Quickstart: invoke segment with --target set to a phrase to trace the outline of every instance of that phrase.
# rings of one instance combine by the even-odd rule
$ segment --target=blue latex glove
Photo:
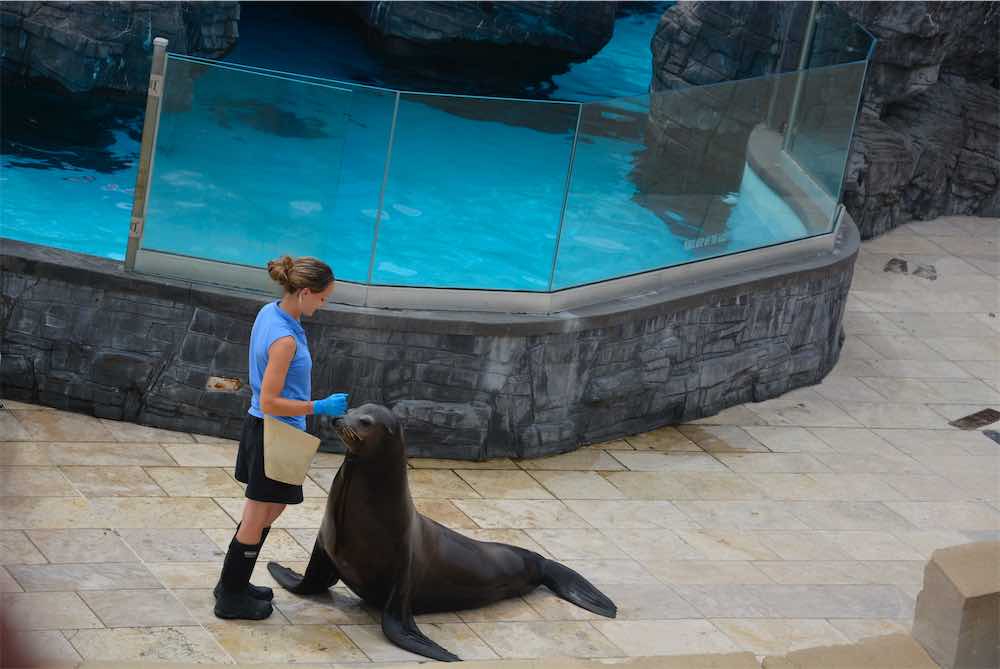
[[[315,415],[341,416],[345,414],[347,410],[348,393],[335,393],[322,400],[317,400],[313,402],[313,407]]]

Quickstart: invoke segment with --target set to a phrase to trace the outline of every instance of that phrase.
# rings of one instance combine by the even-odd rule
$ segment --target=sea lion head
[[[399,446],[402,442],[402,434],[398,419],[392,411],[381,405],[370,403],[349,410],[347,414],[335,420],[333,426],[338,435],[345,445],[350,456],[365,458],[385,454],[390,446]]]

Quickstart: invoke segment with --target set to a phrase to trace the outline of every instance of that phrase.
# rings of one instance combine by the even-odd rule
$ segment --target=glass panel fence
[[[344,167],[345,148],[355,141],[357,93],[347,87],[170,55],[168,62],[143,244],[143,250],[259,267],[278,254],[311,255],[331,259],[340,278],[365,281],[371,241],[371,223],[360,230],[355,219],[338,217],[340,190],[347,190],[339,177]],[[391,115],[392,96],[384,103]]]
[[[547,291],[579,108],[579,104],[405,93],[400,100],[382,216],[376,245],[372,283],[385,285]]]
[[[638,98],[584,105],[552,289],[556,290],[799,239],[828,232],[837,201],[815,185],[815,180],[782,149],[799,73],[778,75],[661,92]],[[841,66],[817,71],[801,113],[819,120],[821,111],[841,123],[840,103],[824,95],[827,90],[851,91],[856,103],[858,82],[856,71]],[[832,175],[846,152],[849,136],[837,130],[825,136],[831,150],[816,153],[813,170]],[[800,127],[805,131],[816,126],[812,120]]]

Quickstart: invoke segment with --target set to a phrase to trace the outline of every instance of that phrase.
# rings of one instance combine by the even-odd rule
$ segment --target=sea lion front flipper
[[[448,651],[424,635],[419,629],[414,620],[410,603],[408,589],[409,584],[404,581],[397,581],[390,596],[382,615],[382,629],[387,638],[403,649],[437,661],[446,662],[460,661],[459,657]]]
[[[324,592],[335,584],[339,579],[339,573],[317,537],[311,556],[304,575],[300,575],[294,571],[275,562],[268,562],[268,569],[275,581],[285,589],[296,594],[316,594]]]

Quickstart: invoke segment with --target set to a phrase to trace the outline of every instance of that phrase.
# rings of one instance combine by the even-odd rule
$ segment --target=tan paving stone
[[[101,523],[97,527],[166,529],[183,528],[216,528],[234,524],[212,500],[207,498],[145,498],[96,498],[88,501],[89,507]]]
[[[467,624],[460,623],[426,623],[420,624],[421,631],[434,641],[465,660],[494,659],[498,657],[490,648]],[[378,625],[360,626],[352,625],[341,628],[360,649],[375,662],[418,661],[426,659],[401,649],[387,640]]]
[[[132,548],[144,563],[171,562],[213,562],[221,560],[225,554],[225,548],[220,548],[203,529],[157,529],[134,528],[118,530],[119,536]],[[232,536],[233,530],[220,530]]]
[[[503,658],[525,658],[555,656],[593,657],[619,657],[625,653],[587,622],[532,622],[470,623],[473,631]]]
[[[829,622],[824,620],[804,619],[751,620],[741,619],[713,619],[711,622],[740,648],[758,655],[777,655],[804,648],[846,643],[847,638]]]
[[[485,607],[457,612],[459,616],[464,623],[489,622],[513,622],[538,620],[542,617],[521,597],[517,597],[498,602]]]
[[[166,496],[165,491],[138,466],[66,466],[61,469],[66,478],[86,497],[149,497]]]
[[[817,387],[817,392],[825,399],[836,402],[843,401],[866,401],[881,402],[886,400],[887,398],[867,383],[868,378],[864,379],[846,375],[829,375]],[[874,373],[873,367],[870,372]]]
[[[129,628],[90,630],[83,630],[73,633],[69,641],[84,659],[119,662],[225,663],[232,661],[204,628],[195,626],[157,628]]]
[[[728,500],[753,500],[765,498],[764,492],[754,485],[745,477],[729,471],[722,472],[679,472],[674,475],[688,493],[676,499],[711,500],[723,501]]]
[[[528,534],[529,530],[511,529],[485,529],[473,527],[454,528],[459,533],[474,539],[482,541],[505,543],[531,550],[547,557],[553,557],[548,550],[536,541]]]
[[[243,491],[240,486],[229,473],[221,468],[183,467],[147,467],[146,471],[167,494],[173,497],[233,497],[241,495]]]
[[[13,412],[4,410],[0,410],[0,442],[25,442],[34,440],[34,435],[21,423]]]
[[[196,622],[190,613],[171,592],[164,590],[107,590],[103,591],[87,591],[79,593],[90,609],[99,617],[106,627],[163,627],[192,625]]]
[[[768,576],[755,567],[755,562],[740,560],[699,560],[695,559],[663,560],[643,561],[643,566],[662,582],[669,585],[678,584],[761,584],[773,582]]]
[[[47,449],[49,460],[56,465],[101,466],[172,466],[176,464],[164,448],[156,444],[107,442],[96,443],[52,442]]]
[[[462,470],[458,473],[467,484],[484,498],[491,499],[553,499],[553,495],[547,491],[536,481],[524,471],[516,470]]]
[[[606,473],[604,477],[627,497],[633,499],[659,500],[684,499],[691,498],[693,494],[686,489],[677,473],[661,471],[651,472],[641,472],[624,471]]]
[[[940,429],[946,427],[946,423],[937,412],[930,407],[923,404],[911,403],[882,403],[878,404],[867,402],[840,402],[841,407],[861,425],[871,428],[909,428]]]
[[[561,499],[622,499],[626,496],[617,488],[596,472],[534,470],[531,475],[554,496]]]
[[[631,471],[669,471],[673,472],[688,471],[725,471],[724,465],[711,455],[707,453],[676,452],[666,453],[650,451],[640,451],[626,452],[615,452],[615,457]]]
[[[485,528],[502,528],[525,529],[531,528],[554,529],[572,529],[589,527],[588,523],[574,512],[561,501],[555,500],[457,500],[453,503],[479,526]]]
[[[789,504],[784,502],[769,501],[702,501],[679,501],[675,503],[678,509],[701,527],[719,529],[808,529],[807,525],[788,510]]]
[[[48,455],[48,450],[45,444],[32,442],[13,442],[0,440],[0,466],[4,467],[15,466],[49,466],[53,464]],[[4,430],[4,426],[0,424],[0,430]],[[4,413],[0,412],[0,417]]]
[[[794,531],[762,531],[756,533],[757,539],[765,545],[782,560],[796,561],[807,560],[852,560],[851,554],[841,549],[838,543],[829,539],[826,533],[815,531],[800,532]]]
[[[891,443],[880,436],[879,432],[863,428],[854,429],[832,428],[815,428],[809,428],[809,431],[830,446],[832,450],[841,453],[886,454],[897,455],[902,453],[892,447]]]
[[[514,502],[513,508],[517,508],[518,500],[498,500],[484,506],[476,507],[486,523],[486,518],[491,518],[494,524],[485,525],[472,515],[463,504],[468,503],[481,504],[487,500],[459,500],[455,502],[448,500],[424,499],[414,499],[414,505],[418,512],[452,529],[484,527],[497,528],[505,528],[510,526],[503,523],[492,510],[497,506],[504,506],[503,502]],[[500,511],[499,518],[504,515]]]
[[[202,584],[202,589],[178,589],[172,593],[176,598],[191,615],[196,622],[201,625],[221,625],[226,623],[214,615],[215,598],[212,588],[207,586],[214,586],[214,581],[207,581]],[[269,618],[259,621],[254,621],[254,624],[263,625],[288,625],[289,621],[280,610],[275,609]]]
[[[701,553],[674,533],[663,529],[606,529],[602,531],[620,548],[630,557],[639,561],[694,559],[702,557]]]
[[[701,653],[725,653],[740,650],[734,643],[709,621],[703,620],[670,620],[666,621],[595,621],[592,625],[630,656],[671,655],[685,655]]]
[[[42,666],[73,665],[77,664],[83,660],[60,631],[25,631],[23,632],[8,632],[10,641],[15,646],[21,649],[37,663]]]
[[[234,440],[226,438],[191,433],[190,435],[197,443],[214,444],[238,444],[238,440]]]
[[[697,523],[681,512],[675,504],[667,501],[607,500],[566,500],[565,504],[594,528],[624,529],[686,528],[697,527]]]
[[[821,461],[816,453],[766,453],[732,454],[721,453],[717,457],[725,466],[738,473],[756,472],[763,473],[792,473],[827,472],[831,469]]]
[[[542,546],[555,560],[572,559],[626,559],[630,557],[606,535],[597,529],[530,529],[525,531],[529,537]]]
[[[706,618],[898,618],[909,614],[914,604],[912,598],[895,586],[883,585],[727,585],[675,585],[674,589]]]
[[[903,542],[891,533],[880,531],[826,531],[818,533],[822,539],[833,544],[852,559],[863,560],[915,560],[920,559],[920,554],[911,546]]]
[[[95,417],[60,411],[25,411],[15,410],[10,412],[17,418],[17,422],[26,430],[29,436],[25,441],[76,442],[109,442],[114,441],[110,431]]]
[[[1000,392],[977,379],[951,379],[947,380],[933,379],[889,378],[865,378],[864,382],[887,398],[895,402],[936,403],[993,402],[1000,401]]]
[[[79,497],[78,493],[69,480],[56,467],[40,467],[18,466],[16,467],[0,467],[0,496],[31,497]]]
[[[977,456],[988,456],[996,454],[997,444],[977,430],[969,431],[950,429],[924,430],[897,429],[876,430],[876,434],[882,439],[890,443],[899,450],[916,456],[962,454]],[[913,450],[913,446],[919,446],[920,450]]]
[[[760,416],[745,406],[734,406],[723,410],[716,415],[692,421],[688,424],[697,425],[734,425],[738,426],[761,425],[766,424]]]
[[[815,454],[815,458],[837,474],[859,474],[910,473],[914,474],[927,473],[927,467],[918,460],[906,454],[892,455],[887,453],[881,454],[851,454],[847,457],[839,453]]]
[[[893,537],[915,551],[916,559],[927,561],[935,550],[946,547],[968,543],[968,537],[963,533],[953,530],[912,530],[914,531],[895,532]]]
[[[860,427],[859,423],[833,402],[826,400],[800,401],[780,398],[747,406],[764,420],[767,425],[782,426],[817,427]]]
[[[280,611],[293,625],[314,625],[376,624],[379,619],[379,612],[364,605],[355,594],[345,589],[333,588],[324,593],[306,596],[296,595],[279,590],[274,602]]]
[[[451,470],[411,469],[408,476],[411,494],[414,498],[434,498],[443,499],[476,498],[480,496],[462,477]],[[467,473],[476,470],[467,470]]]
[[[784,504],[789,512],[806,523],[809,529],[826,530],[880,530],[885,532],[914,529],[908,521],[889,507],[894,502],[836,501],[789,501]]]
[[[337,473],[338,469],[326,468],[314,468],[309,469],[308,475],[308,479],[312,480],[317,486],[328,493],[332,485],[334,479]],[[410,470],[413,471],[423,471],[421,470]],[[426,470],[429,471],[439,471],[437,470]]]
[[[638,562],[633,560],[618,560],[561,560],[562,563],[581,574],[592,583],[597,586],[612,585],[624,585],[659,584],[656,578]]]
[[[5,623],[18,630],[49,630],[99,628],[103,627],[101,622],[84,602],[78,594],[70,592],[31,592],[29,593],[2,593],[0,600],[4,607]]]
[[[887,619],[831,619],[827,621],[840,632],[849,642],[856,642],[866,638],[891,634],[909,634],[910,626],[900,621]]]
[[[750,436],[774,453],[794,453],[827,452],[832,450],[830,446],[804,428],[798,427],[752,426],[745,429]]]
[[[569,453],[553,456],[521,461],[519,464],[522,469],[529,470],[558,470],[581,471],[617,471],[625,469],[624,465],[609,453],[603,450],[578,450]]]
[[[901,492],[908,501],[961,501],[973,499],[967,491],[951,483],[945,478],[931,474],[884,474],[883,479],[895,489]]]
[[[736,560],[741,561],[750,560],[775,559],[776,555],[759,537],[759,533],[735,530],[704,529],[700,530],[678,530],[677,534],[687,543],[699,551],[705,560]]]
[[[277,663],[328,662],[360,662],[367,659],[364,653],[338,628],[326,625],[281,625],[277,626],[245,624],[218,624],[206,626],[224,650],[238,663],[255,663],[268,662]]]
[[[946,358],[927,345],[925,338],[902,335],[860,335],[855,338],[862,342],[876,353],[875,357],[881,359],[912,360],[941,360]]]
[[[107,526],[103,519],[88,500],[81,497],[46,498],[42,497],[10,497],[4,499],[4,504],[0,506],[0,529],[38,529],[95,528]]]
[[[163,447],[176,462],[178,466],[191,467],[211,467],[234,468],[238,447],[234,444],[208,444],[198,443],[196,444],[163,444]]]
[[[144,566],[136,562],[120,563],[17,565],[6,567],[25,591],[73,591],[127,589],[160,589],[160,583]]]
[[[8,570],[16,567],[7,567],[6,569],[0,566],[0,593],[13,592],[23,592],[24,590],[11,575]]]
[[[749,428],[730,425],[682,425],[679,429],[682,434],[707,452],[713,453],[732,452],[765,452],[769,450],[763,443],[753,437]]]
[[[115,440],[123,442],[147,442],[164,444],[191,443],[195,441],[189,434],[126,422],[106,419],[99,419],[101,423],[111,434]]]
[[[669,426],[625,438],[625,440],[631,447],[637,450],[653,450],[669,452],[674,451],[686,451],[695,452],[703,450],[676,427]]]
[[[0,564],[34,564],[45,563],[46,559],[23,531],[6,530],[0,532]]]
[[[886,505],[896,513],[905,518],[915,527],[920,529],[977,530],[1000,530],[1000,511],[980,502],[887,502]]]

